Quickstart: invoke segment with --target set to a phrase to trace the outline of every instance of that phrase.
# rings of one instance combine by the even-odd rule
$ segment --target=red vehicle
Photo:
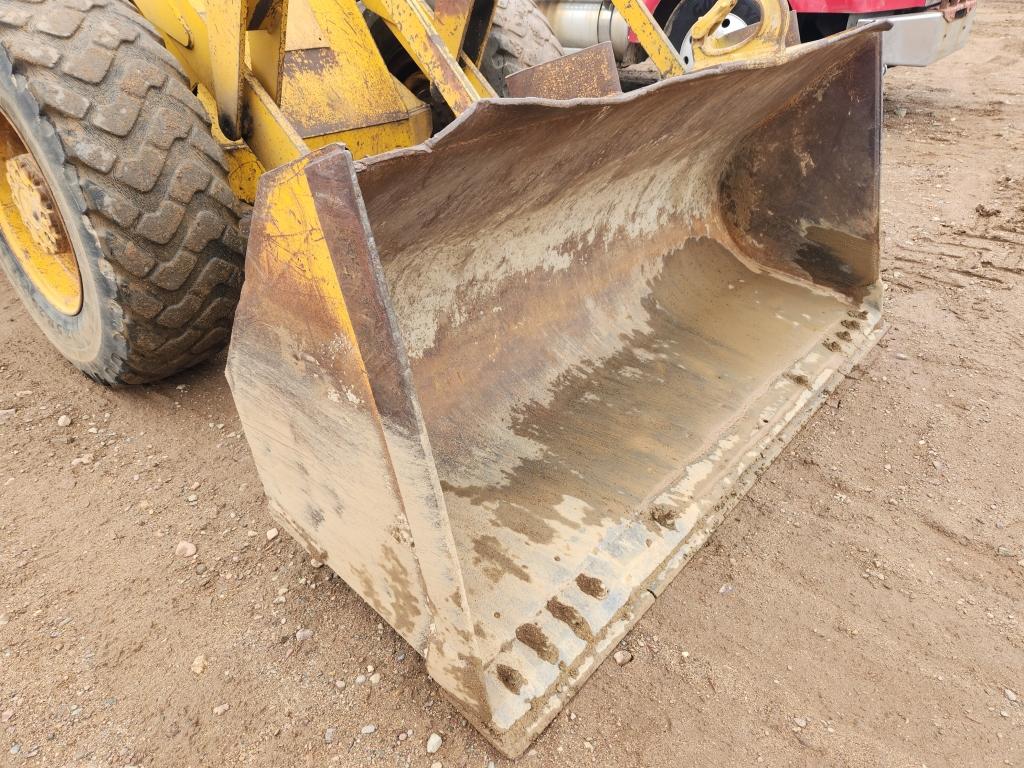
[[[789,0],[790,7],[797,13],[801,40],[807,42],[868,22],[884,19],[892,23],[892,29],[884,34],[883,63],[888,66],[925,66],[962,48],[966,43],[974,20],[976,0]],[[684,0],[666,13],[665,5],[674,5],[668,0],[661,0],[654,10],[655,16],[664,16],[662,22],[670,38],[687,54],[689,31],[695,21],[714,5],[714,0]],[[738,0],[737,4],[720,29],[723,34],[760,21],[760,8],[754,0]]]
[[[963,47],[966,43],[974,20],[976,0],[789,0],[789,5],[797,14],[801,42],[808,42],[862,24],[881,19],[891,21],[892,29],[884,33],[883,62],[886,66],[925,66]],[[636,41],[610,0],[536,0],[562,45],[570,51],[607,41],[611,42],[617,59],[630,64],[628,51]],[[715,0],[643,0],[681,52],[685,64],[689,65],[692,54],[690,31],[695,22],[715,5]],[[716,36],[728,34],[760,21],[760,7],[756,0],[739,0],[716,32]]]

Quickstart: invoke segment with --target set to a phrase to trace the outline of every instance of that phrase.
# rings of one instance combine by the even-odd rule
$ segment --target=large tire
[[[521,70],[556,59],[564,55],[564,51],[546,17],[531,0],[497,0],[492,20],[491,30],[486,43],[480,69],[482,74],[501,96],[507,96],[506,77]]]
[[[228,184],[224,155],[211,134],[208,117],[178,65],[149,24],[125,0],[0,0],[0,110],[38,164],[71,242],[81,277],[81,309],[74,315],[60,313],[42,296],[4,240],[0,245],[0,262],[38,324],[63,355],[92,378],[112,385],[145,382],[163,378],[207,358],[227,342],[241,284],[243,241],[237,228],[242,208]]]

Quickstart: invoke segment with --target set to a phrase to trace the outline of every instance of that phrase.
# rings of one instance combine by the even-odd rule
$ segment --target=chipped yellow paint
[[[163,35],[167,47],[179,59],[191,79],[200,85],[201,96],[214,122],[214,134],[228,150],[234,190],[244,199],[253,199],[257,170],[273,168],[298,158],[310,150],[338,141],[347,144],[356,158],[422,143],[431,133],[431,110],[390,74],[355,0],[292,0],[286,5],[280,0],[261,28],[240,33],[253,3],[242,0],[139,0],[138,7]],[[422,25],[416,39],[437,38],[427,8],[410,16]],[[454,65],[467,87],[466,105],[481,95],[489,96],[485,86],[476,86]],[[429,62],[445,76],[452,56],[435,56]],[[247,153],[229,140],[237,135],[252,152]],[[233,35],[226,29],[234,23]]]
[[[691,34],[692,38],[702,40],[716,30],[734,8],[736,4],[737,0],[718,0],[713,7],[696,21],[691,29]]]
[[[498,94],[484,76],[475,63],[471,60],[463,53],[460,57],[460,62],[466,75],[481,98],[497,98]]]
[[[253,204],[256,196],[258,182],[265,170],[263,166],[250,149],[244,143],[238,142],[224,147],[225,155],[228,165],[228,182],[237,198],[249,204]]]
[[[436,86],[448,105],[456,115],[460,114],[480,99],[480,95],[454,55],[449,51],[435,26],[433,13],[423,0],[365,0],[366,8],[381,17],[419,67]]]
[[[244,141],[239,140],[233,141],[225,137],[217,124],[213,123],[211,127],[212,134],[224,152],[228,165],[228,182],[237,198],[251,205],[255,200],[258,182],[265,170],[263,165]],[[200,101],[211,116],[215,114],[216,107],[212,95],[204,86],[200,85],[197,90]]]
[[[735,42],[730,36],[719,38],[711,37],[736,4],[736,0],[718,0],[711,10],[697,21],[692,28],[693,71],[724,63],[756,59],[777,58],[784,56],[790,21],[789,7],[786,0],[756,0],[761,8],[761,21],[749,37]]]
[[[349,344],[355,345],[355,336],[350,317],[324,237],[305,173],[306,158],[278,171],[262,196],[253,226],[265,229],[267,234],[258,240],[250,250],[246,259],[274,282],[274,275],[287,275],[288,281],[310,286],[309,291],[322,299],[322,306],[317,308],[330,318],[331,326],[339,329]]]
[[[644,3],[639,0],[613,0],[613,4],[636,35],[639,42],[663,77],[670,77],[685,74],[685,68],[680,55]]]
[[[242,75],[244,63],[246,12],[246,3],[235,0],[206,0],[207,41],[211,66],[212,81],[211,86],[217,105],[217,121],[228,137],[234,139],[241,138],[241,114],[243,102]]]

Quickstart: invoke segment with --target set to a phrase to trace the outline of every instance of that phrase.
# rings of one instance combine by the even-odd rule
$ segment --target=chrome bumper
[[[880,20],[890,21],[893,27],[883,34],[883,63],[888,66],[926,66],[964,47],[970,34],[976,11],[972,8],[962,18],[947,21],[940,10],[927,10],[919,12],[895,15],[887,14],[857,14],[850,17],[849,27],[854,27]]]

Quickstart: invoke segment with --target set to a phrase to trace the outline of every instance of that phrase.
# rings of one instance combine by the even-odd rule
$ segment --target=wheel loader
[[[480,732],[508,756],[521,753],[645,612],[758,476],[882,332],[879,263],[880,38],[885,25],[869,25],[804,45],[795,41],[784,2],[760,0],[761,20],[738,36],[722,31],[736,0],[720,0],[691,26],[685,51],[638,0],[538,6],[520,0],[0,0],[0,263],[31,315],[64,357],[96,381],[115,386],[157,381],[209,357],[228,344],[227,379],[273,515],[313,556],[327,564],[425,658],[427,671]],[[615,12],[620,44],[586,37],[595,19]],[[654,81],[629,90],[623,72],[644,65]]]

